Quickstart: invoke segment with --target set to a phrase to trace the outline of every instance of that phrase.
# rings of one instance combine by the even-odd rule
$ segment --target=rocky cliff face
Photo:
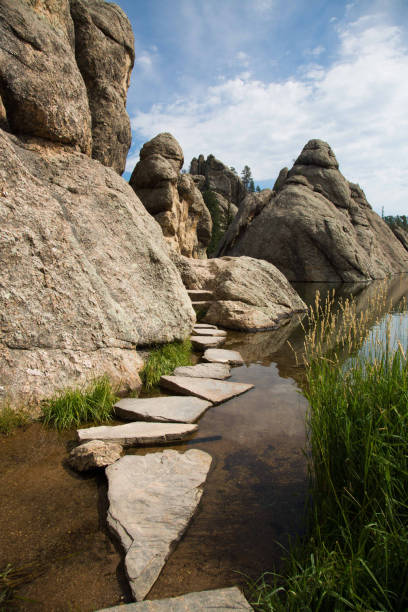
[[[365,281],[408,270],[408,254],[386,224],[371,208],[360,186],[348,182],[340,172],[335,155],[328,144],[319,140],[311,140],[306,145],[290,171],[282,170],[272,192],[268,190],[247,197],[222,242],[218,254],[223,255],[246,255],[266,260],[277,266],[290,281],[339,281],[350,282]]]
[[[142,147],[140,154],[140,160],[135,167],[130,180],[130,184],[148,211],[160,224],[166,241],[172,250],[187,257],[198,258],[206,258],[206,248],[211,238],[212,223],[210,214],[204,203],[201,193],[197,188],[190,174],[179,174],[184,162],[182,149],[176,139],[170,133],[163,133],[158,135]]]
[[[399,226],[395,226],[391,229],[396,237],[400,242],[404,248],[408,251],[408,233],[407,229],[404,228]]]
[[[1,0],[0,12],[0,127],[16,134],[40,138],[73,147],[122,173],[131,139],[130,124],[125,108],[127,90],[134,59],[132,30],[129,21],[119,7],[101,0],[37,0],[33,2],[26,0]]]
[[[176,268],[170,260],[160,228],[125,181],[112,169],[91,158],[94,151],[103,151],[104,163],[116,168],[127,147],[115,149],[117,117],[112,109],[114,127],[103,135],[99,118],[95,123],[89,105],[89,93],[75,58],[74,32],[82,7],[84,23],[89,30],[89,53],[86,48],[84,29],[76,42],[83,45],[83,56],[90,58],[96,51],[93,37],[115,39],[105,44],[122,46],[123,71],[117,71],[115,55],[111,73],[124,76],[131,62],[130,42],[118,41],[122,15],[114,5],[94,0],[84,3],[65,0],[39,0],[35,2],[4,0],[0,3],[0,63],[1,125],[8,131],[0,130],[0,392],[14,401],[35,401],[62,387],[79,384],[105,373],[124,386],[137,387],[141,361],[135,350],[137,346],[169,341],[187,336],[195,318],[189,299]],[[110,126],[110,100],[103,120]]]
[[[216,194],[219,205],[219,209],[221,229],[225,231],[230,223],[237,213],[239,205],[246,195],[246,190],[239,176],[212,155],[209,155],[206,160],[203,155],[199,155],[198,158],[193,158],[190,165],[190,171],[200,191],[211,191]]]

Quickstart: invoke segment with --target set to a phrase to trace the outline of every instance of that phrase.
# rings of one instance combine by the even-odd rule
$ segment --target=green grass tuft
[[[62,391],[51,398],[44,401],[42,405],[43,417],[43,422],[48,425],[52,425],[59,430],[75,427],[88,423],[102,423],[112,419],[113,407],[118,398],[108,378],[106,377],[101,377],[92,382],[84,389],[67,389]]]
[[[182,366],[191,365],[192,346],[190,339],[182,341],[176,341],[156,348],[151,351],[147,360],[143,368],[140,373],[141,379],[146,390],[152,389],[158,384],[161,376],[171,374],[176,367]]]
[[[29,421],[29,416],[26,411],[20,410],[14,410],[9,404],[5,404],[0,407],[0,433],[7,435],[17,428],[25,426]]]

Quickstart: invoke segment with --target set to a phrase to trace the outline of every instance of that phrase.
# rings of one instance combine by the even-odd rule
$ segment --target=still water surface
[[[149,595],[151,599],[172,596],[191,591],[245,583],[247,576],[255,578],[278,563],[282,553],[280,545],[302,532],[307,479],[306,462],[304,455],[306,399],[300,393],[303,371],[297,365],[288,340],[301,358],[304,333],[298,317],[277,331],[252,334],[229,333],[225,348],[240,350],[246,365],[232,369],[231,381],[254,383],[255,388],[243,395],[210,409],[199,422],[199,430],[190,441],[173,447],[181,451],[194,447],[211,453],[213,462],[199,509],[183,538],[174,551]],[[28,599],[17,606],[18,610],[80,610],[85,612],[130,600],[121,562],[121,551],[106,531],[106,484],[103,475],[84,477],[74,474],[65,464],[67,452],[74,440],[74,431],[59,435],[36,424],[9,438],[0,440],[0,568],[9,563],[42,562],[43,573],[20,591],[20,595]],[[297,284],[296,288],[307,303],[313,302],[317,288],[323,296],[334,287],[338,296],[354,295],[359,310],[366,309],[369,298],[378,290],[378,282],[367,285],[340,285]],[[408,276],[391,279],[387,284],[388,295],[395,304],[404,296],[408,297]],[[138,455],[154,449],[130,451]]]

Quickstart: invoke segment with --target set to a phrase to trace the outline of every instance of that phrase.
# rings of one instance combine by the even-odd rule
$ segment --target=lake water
[[[191,591],[245,583],[248,577],[255,578],[279,562],[284,544],[303,531],[303,512],[307,482],[306,460],[304,454],[306,401],[299,391],[303,374],[287,341],[301,358],[304,334],[299,317],[277,331],[252,334],[229,333],[225,347],[240,350],[246,365],[232,369],[231,381],[254,383],[255,388],[243,395],[210,409],[199,422],[199,430],[191,440],[173,447],[181,451],[194,447],[210,452],[214,460],[198,511],[149,595],[151,599],[172,596]],[[106,484],[104,475],[83,477],[75,474],[64,463],[75,438],[74,432],[58,434],[35,424],[9,438],[0,437],[0,568],[8,563],[19,564],[40,562],[43,573],[21,589],[19,594],[28,599],[17,606],[19,610],[91,611],[130,600],[121,562],[121,550],[105,530]],[[338,295],[354,295],[358,311],[366,309],[370,298],[380,287],[379,283],[334,286]],[[408,276],[394,278],[387,282],[387,293],[395,305],[408,293]],[[333,286],[312,284],[297,284],[296,288],[307,303],[313,302],[316,290],[324,297]],[[137,454],[155,451],[150,449],[130,451]]]

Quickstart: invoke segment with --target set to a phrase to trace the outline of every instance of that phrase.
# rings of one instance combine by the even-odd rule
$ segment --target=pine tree
[[[241,178],[243,183],[246,190],[247,191],[249,191],[250,185],[251,180],[253,180],[251,170],[249,166],[245,164],[244,168],[241,173]]]

